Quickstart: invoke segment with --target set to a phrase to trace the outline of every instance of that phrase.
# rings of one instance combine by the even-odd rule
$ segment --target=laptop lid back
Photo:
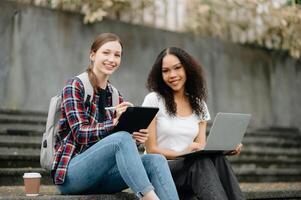
[[[251,116],[250,114],[230,113],[218,113],[216,117],[210,130],[210,131],[204,150],[213,150],[230,151],[235,149],[238,144],[242,142],[242,139],[245,133],[250,120]]]

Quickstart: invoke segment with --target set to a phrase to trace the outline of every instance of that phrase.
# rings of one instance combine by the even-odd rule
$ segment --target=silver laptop
[[[241,143],[244,135],[246,131],[248,125],[251,118],[251,114],[231,113],[218,113],[216,116],[212,126],[204,149],[202,150],[184,154],[178,157],[187,157],[192,156],[198,154],[205,154],[226,153],[235,149],[239,143]]]

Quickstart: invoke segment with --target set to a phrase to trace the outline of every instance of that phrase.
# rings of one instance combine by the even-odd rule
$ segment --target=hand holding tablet
[[[105,107],[105,110],[112,110],[114,111],[115,109],[116,114],[116,118],[114,118],[114,120],[113,124],[116,125],[117,125],[119,118],[122,114],[122,113],[126,111],[127,107],[132,107],[133,105],[132,103],[128,102],[121,102],[123,103],[119,104],[116,106],[109,107]]]
[[[139,132],[134,132],[132,133],[133,139],[137,142],[141,144],[145,144],[145,143],[148,139],[149,135],[148,133],[148,129],[140,129]]]
[[[130,107],[127,107],[126,111],[122,113],[118,120],[118,121],[117,125],[113,128],[112,132],[122,131],[126,131],[130,133],[137,132],[141,129],[146,129],[156,115],[159,110],[159,108],[153,107],[139,107],[134,106]]]

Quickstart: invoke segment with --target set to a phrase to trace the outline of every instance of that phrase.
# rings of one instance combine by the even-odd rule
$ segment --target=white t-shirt
[[[199,123],[202,121],[206,121],[210,120],[210,115],[206,104],[203,100],[204,111],[204,115],[199,117],[194,113],[187,117],[175,116],[171,117],[167,112],[165,106],[164,101],[156,92],[150,92],[145,98],[142,106],[148,107],[158,107],[159,111],[157,114],[157,132],[156,130],[157,138],[157,145],[159,148],[170,149],[179,152],[185,150],[193,141],[199,132]]]

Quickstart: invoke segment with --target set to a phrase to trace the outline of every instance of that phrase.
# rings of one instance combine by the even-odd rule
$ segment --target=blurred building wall
[[[61,90],[66,80],[84,70],[89,63],[89,48],[95,36],[100,33],[107,32],[113,32],[119,35],[123,41],[124,49],[122,64],[119,70],[111,77],[111,81],[122,93],[126,99],[137,105],[141,104],[147,91],[145,85],[148,73],[155,58],[162,49],[171,46],[182,47],[194,56],[205,67],[209,93],[208,103],[212,119],[219,112],[235,112],[252,113],[252,127],[276,126],[291,126],[301,128],[301,60],[297,61],[281,53],[267,51],[220,41],[213,38],[201,38],[186,34],[177,33],[123,23],[118,21],[104,20],[103,22],[85,26],[80,15],[41,8],[5,2],[0,2],[0,108],[42,111],[47,111],[50,98]]]

